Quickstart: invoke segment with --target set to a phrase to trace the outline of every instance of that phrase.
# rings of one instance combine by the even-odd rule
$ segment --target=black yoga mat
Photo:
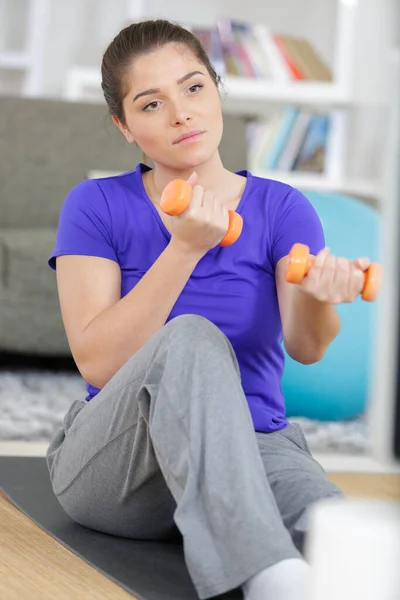
[[[44,457],[15,457],[1,456],[0,461],[0,490],[27,516],[60,543],[104,575],[141,600],[197,600],[198,596],[192,583],[185,564],[181,542],[173,543],[162,543],[131,540],[94,531],[77,524],[67,515],[58,502],[52,490],[47,467]],[[221,600],[241,599],[243,593],[239,589],[217,597]]]

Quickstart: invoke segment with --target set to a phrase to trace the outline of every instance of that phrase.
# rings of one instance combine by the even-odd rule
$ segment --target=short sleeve
[[[295,243],[302,243],[307,245],[310,249],[310,253],[315,255],[325,247],[325,238],[323,228],[319,217],[315,209],[310,202],[302,193],[295,189],[292,189],[279,204],[277,208],[272,235],[271,246],[273,264],[275,268],[280,259],[289,254],[292,247]]]
[[[86,255],[107,258],[118,262],[117,255],[113,245],[111,216],[106,199],[98,183],[94,180],[84,180],[71,190],[65,199],[60,212],[55,247],[48,260],[48,264],[54,271],[56,267],[56,257],[62,255]]]

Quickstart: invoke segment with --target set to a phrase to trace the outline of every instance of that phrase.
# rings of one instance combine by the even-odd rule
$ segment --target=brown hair
[[[182,26],[162,19],[146,20],[134,23],[121,30],[109,45],[104,54],[101,67],[102,81],[101,85],[110,113],[119,119],[121,123],[125,124],[125,119],[122,102],[127,92],[126,71],[135,59],[154,50],[158,49],[167,44],[174,43],[186,45],[206,68],[210,76],[218,88],[221,79],[216,73],[208,57],[207,53],[198,38]]]

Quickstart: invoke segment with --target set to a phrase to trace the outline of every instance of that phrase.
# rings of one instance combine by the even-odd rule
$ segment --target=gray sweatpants
[[[315,500],[342,494],[327,478],[321,466],[312,458],[300,426],[292,424],[282,431],[267,434],[255,432],[241,383],[238,363],[230,342],[218,328],[202,317],[188,315],[175,318],[154,335],[141,349],[130,358],[91,401],[79,400],[71,405],[64,419],[63,427],[55,434],[47,450],[47,462],[54,492],[65,511],[72,519],[87,527],[114,535],[147,540],[164,540],[182,536],[186,564],[200,598],[210,598],[237,587],[261,570],[284,559],[299,557],[307,527],[307,509]]]

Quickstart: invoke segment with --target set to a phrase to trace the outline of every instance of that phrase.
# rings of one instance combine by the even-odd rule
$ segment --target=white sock
[[[243,589],[245,600],[306,600],[308,596],[308,589],[311,570],[310,566],[303,560],[298,558],[284,560],[265,569],[251,578],[243,584]]]

